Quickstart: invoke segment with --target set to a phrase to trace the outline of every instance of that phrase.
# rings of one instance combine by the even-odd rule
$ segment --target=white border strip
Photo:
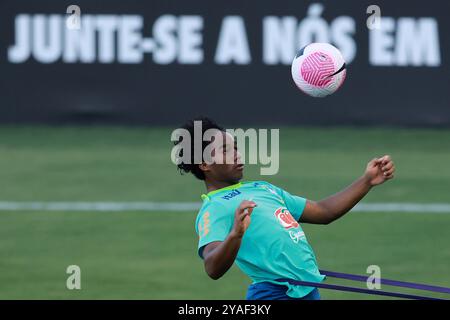
[[[202,203],[192,202],[10,202],[0,201],[0,211],[193,211],[191,210],[197,211],[200,207]]]
[[[189,211],[196,211],[201,207],[201,202],[22,202],[0,201],[0,211],[97,211],[101,212],[112,211]],[[450,203],[363,203],[356,206],[351,210],[357,212],[397,212],[420,213],[450,213]]]

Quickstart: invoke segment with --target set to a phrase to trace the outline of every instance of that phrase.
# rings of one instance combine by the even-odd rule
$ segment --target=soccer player
[[[265,181],[251,181],[241,182],[244,168],[233,137],[209,118],[200,118],[196,121],[202,121],[202,134],[209,129],[215,129],[211,151],[212,160],[219,156],[233,161],[204,161],[199,164],[194,164],[194,142],[191,138],[191,160],[177,165],[181,172],[190,172],[205,183],[207,193],[202,195],[203,203],[196,220],[196,231],[199,237],[198,253],[203,260],[206,272],[212,279],[220,279],[234,263],[253,280],[247,291],[247,299],[270,300],[287,299],[319,300],[320,296],[317,288],[294,285],[276,279],[289,279],[313,282],[321,282],[324,278],[319,271],[314,253],[305,236],[299,223],[328,224],[341,217],[359,202],[373,187],[393,178],[395,169],[393,161],[388,155],[371,160],[367,165],[365,173],[344,190],[320,201],[314,201],[291,194],[284,190]],[[194,138],[194,119],[182,127]],[[202,154],[209,142],[202,141],[201,146]],[[179,144],[182,138],[174,143]]]

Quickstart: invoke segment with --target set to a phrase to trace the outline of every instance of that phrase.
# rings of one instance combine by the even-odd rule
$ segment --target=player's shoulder
[[[225,204],[223,199],[219,197],[216,197],[212,198],[205,198],[200,208],[197,216],[197,220],[201,218],[205,213],[212,214],[216,216],[229,214],[230,208]]]
[[[266,181],[260,180],[256,180],[254,181],[247,181],[243,183],[246,185],[248,185],[252,187],[269,186],[273,186],[272,184]]]
[[[250,184],[252,187],[259,188],[257,187],[265,188],[278,189],[280,188],[267,181],[259,180],[256,181],[247,181],[246,183]]]

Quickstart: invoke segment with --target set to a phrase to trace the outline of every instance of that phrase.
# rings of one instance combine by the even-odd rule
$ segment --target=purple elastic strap
[[[393,280],[387,279],[380,279],[380,284],[392,286],[402,287],[435,292],[450,294],[450,288],[422,284],[407,282]],[[369,277],[360,275],[356,275],[329,271],[324,270],[320,270],[321,274],[331,277],[344,279],[356,281],[366,282]]]
[[[278,279],[275,281],[282,282],[287,282],[294,285],[299,285],[304,286],[321,288],[335,290],[352,292],[368,294],[374,295],[387,296],[407,299],[424,300],[443,300],[443,299],[414,295],[398,293],[379,290],[374,290],[359,288],[343,286],[339,285],[335,285],[320,283],[303,281],[288,279]]]

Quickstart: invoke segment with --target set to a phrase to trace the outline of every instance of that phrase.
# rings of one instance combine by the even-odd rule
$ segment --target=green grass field
[[[235,267],[219,281],[208,279],[196,253],[197,239],[194,229],[195,212],[76,212],[0,211],[0,299],[243,299],[250,281]],[[189,175],[180,176],[170,161],[170,129],[126,128],[63,128],[1,127],[0,132],[0,201],[200,201],[199,196],[204,190],[202,184]],[[367,161],[376,156],[388,153],[392,155],[397,167],[396,179],[373,190],[364,202],[385,202],[450,203],[450,130],[445,130],[290,128],[282,128],[280,132],[281,145],[280,170],[276,176],[259,176],[257,166],[247,167],[245,180],[264,179],[295,193],[311,199],[319,199],[340,190],[363,172]],[[336,271],[364,274],[368,265],[380,265],[383,278],[420,282],[450,287],[450,214],[385,212],[355,213],[327,226],[304,225],[304,229],[315,251],[321,268]],[[82,272],[82,290],[66,290],[66,267],[73,264],[80,265]],[[369,299],[361,295],[321,290],[324,299]],[[344,283],[329,279],[328,283]],[[417,293],[409,289],[401,292]]]

